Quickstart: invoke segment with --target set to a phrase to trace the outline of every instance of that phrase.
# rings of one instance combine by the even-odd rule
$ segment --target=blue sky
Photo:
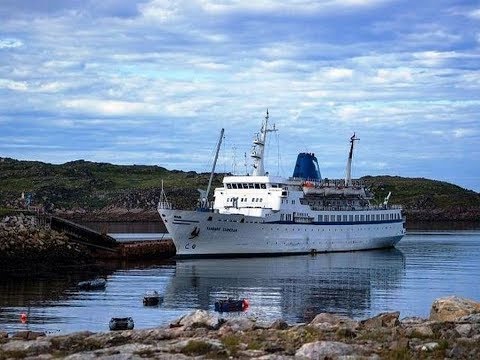
[[[273,174],[288,176],[292,174],[297,153],[301,151],[315,152],[324,177],[343,178],[348,148],[348,140],[354,131],[360,139],[353,166],[353,176],[386,174],[444,180],[480,192],[480,4],[476,1],[327,0],[323,1],[159,0],[48,0],[1,0],[0,7],[0,156],[59,163],[80,159],[121,164],[156,164],[171,169],[209,171],[213,151],[220,129],[224,126],[226,134],[218,171],[244,171],[243,153],[250,151],[252,136],[258,129],[266,109],[279,131],[271,138],[266,168]]]

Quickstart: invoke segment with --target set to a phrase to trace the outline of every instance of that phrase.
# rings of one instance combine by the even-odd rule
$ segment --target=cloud
[[[0,39],[0,49],[15,48],[16,48],[20,47],[24,45],[22,41],[17,39]]]
[[[0,115],[3,138],[26,138],[39,149],[0,144],[0,155],[65,162],[79,157],[99,161],[150,163],[187,170],[206,170],[190,154],[203,161],[210,154],[220,128],[226,128],[226,143],[236,146],[239,154],[250,151],[252,134],[258,130],[267,107],[279,130],[272,139],[280,138],[280,152],[286,175],[290,175],[298,151],[308,149],[320,154],[330,177],[343,176],[344,162],[332,163],[331,158],[345,158],[348,139],[355,130],[361,135],[357,166],[363,173],[388,172],[401,175],[421,171],[424,176],[457,179],[459,171],[444,172],[440,166],[449,159],[462,168],[462,153],[477,154],[480,75],[478,50],[480,25],[475,15],[479,5],[469,0],[456,7],[427,0],[415,5],[415,11],[399,1],[328,0],[323,2],[262,0],[253,2],[200,0],[188,1],[134,0],[130,1],[54,0],[50,2],[5,0],[0,8],[0,54]],[[54,143],[58,148],[48,152],[44,147]],[[408,149],[415,143],[415,155]]]

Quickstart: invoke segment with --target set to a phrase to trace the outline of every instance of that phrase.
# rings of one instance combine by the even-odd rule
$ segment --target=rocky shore
[[[11,335],[0,333],[0,359],[14,358],[45,359],[187,359],[192,358],[261,359],[480,359],[480,303],[467,299],[451,296],[438,299],[432,304],[430,317],[426,319],[415,317],[399,319],[399,312],[383,313],[371,318],[359,321],[343,316],[327,313],[318,314],[309,324],[290,325],[282,320],[276,320],[270,323],[260,323],[243,316],[224,320],[216,313],[198,310],[175,321],[167,328],[159,328],[101,333],[82,332],[58,336],[46,336],[41,332],[24,331]]]
[[[31,215],[25,215],[21,212],[16,215],[5,216],[0,221],[0,271],[41,270],[54,270],[62,268],[90,264],[93,262],[89,252],[81,245],[70,242],[66,235],[50,229],[47,223],[42,223],[38,217]]]

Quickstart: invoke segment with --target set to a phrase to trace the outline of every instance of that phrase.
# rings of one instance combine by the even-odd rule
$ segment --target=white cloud
[[[151,114],[158,110],[156,106],[150,104],[135,102],[89,99],[76,99],[72,100],[65,100],[60,104],[65,108],[88,114],[93,114],[109,116],[114,116]]]
[[[476,10],[471,10],[473,11],[468,12],[468,16],[474,19],[480,20],[480,9],[474,9]]]
[[[23,42],[21,40],[15,39],[0,39],[0,49],[13,48],[15,48],[23,46]]]
[[[28,83],[23,81],[15,81],[7,79],[0,79],[0,88],[3,88],[15,91],[21,91],[19,92],[27,91],[29,88]]]
[[[455,128],[457,129],[453,129],[453,136],[456,138],[463,138],[469,136],[475,135],[477,132],[477,131],[473,129],[461,128]]]

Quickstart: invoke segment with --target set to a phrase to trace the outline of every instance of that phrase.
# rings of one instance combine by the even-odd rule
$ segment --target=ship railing
[[[354,206],[312,206],[311,209],[315,211],[353,211],[351,212],[358,211],[367,211],[374,210],[372,211],[381,210],[391,210],[402,209],[402,205],[380,205],[358,206],[352,205]]]
[[[321,180],[316,179],[300,178],[294,178],[289,178],[290,181],[299,182],[303,184],[308,184],[312,185],[317,188],[323,187],[334,188],[345,188],[345,179],[331,179],[325,178]],[[363,180],[352,180],[352,187],[356,188],[357,187],[365,187],[365,184]]]
[[[160,201],[158,204],[158,209],[173,209],[173,207],[171,203],[167,201]]]

